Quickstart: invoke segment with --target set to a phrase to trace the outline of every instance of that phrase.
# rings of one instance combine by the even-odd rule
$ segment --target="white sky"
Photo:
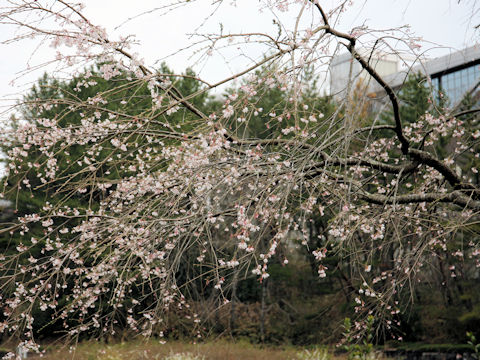
[[[476,13],[475,0],[427,0],[371,0],[365,1],[355,0],[353,8],[348,11],[338,26],[342,30],[348,30],[355,26],[365,24],[372,28],[393,28],[407,24],[411,25],[412,32],[426,41],[421,49],[429,56],[434,57],[478,43],[472,28],[480,23],[480,16]],[[138,17],[130,21],[115,31],[115,27],[131,17],[149,9],[165,4],[168,0],[86,0],[86,14],[94,24],[106,27],[112,38],[122,35],[134,34],[139,43],[135,50],[145,59],[147,64],[153,65],[156,60],[188,45],[192,40],[187,34],[195,32],[212,10],[212,0],[199,0],[159,18],[160,11]],[[34,72],[16,81],[15,86],[8,85],[29,64],[34,66],[43,62],[53,56],[53,49],[40,49],[31,57],[32,53],[37,47],[32,41],[24,43],[0,44],[0,109],[7,104],[41,75],[43,70]],[[261,13],[258,9],[259,0],[236,0],[237,7],[228,6],[233,0],[225,0],[225,5],[202,27],[202,32],[218,30],[221,22],[226,32],[255,31],[272,31],[273,14],[266,10]],[[215,81],[228,74],[240,70],[246,59],[234,58],[226,67],[224,59],[214,53],[206,65],[194,68],[208,81]],[[181,71],[191,64],[186,52],[165,60],[175,71]],[[13,28],[0,24],[0,41],[4,41],[13,35]],[[283,21],[292,23],[298,8],[292,7],[293,12],[283,14]],[[249,55],[259,59],[262,55],[258,47],[252,47]],[[335,0],[318,0],[327,7],[339,2]],[[7,0],[0,0],[0,6],[6,4]],[[233,57],[233,52],[224,54]]]

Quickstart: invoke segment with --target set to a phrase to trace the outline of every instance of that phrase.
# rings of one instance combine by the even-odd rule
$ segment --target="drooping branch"
[[[450,203],[473,210],[480,210],[480,201],[474,200],[466,196],[461,191],[454,191],[446,194],[438,193],[421,193],[390,196],[379,194],[372,194],[364,191],[360,193],[360,197],[369,202],[380,205],[408,204],[419,203],[433,203],[437,202]]]
[[[325,31],[337,37],[348,41],[347,48],[354,58],[359,62],[363,69],[369,73],[386,92],[391,102],[395,123],[395,130],[397,137],[401,144],[401,150],[404,155],[408,155],[417,162],[431,167],[440,172],[454,189],[459,189],[472,190],[474,198],[478,198],[480,191],[474,185],[463,183],[458,175],[440,160],[435,157],[431,154],[425,151],[411,148],[409,142],[403,134],[402,125],[400,115],[398,98],[393,90],[366,60],[359,54],[355,50],[356,38],[350,35],[336,30],[330,27],[328,19],[324,11],[317,1],[313,1],[319,11],[326,27]],[[454,116],[459,116],[480,111],[477,109],[466,110]]]
[[[330,26],[329,23],[328,18],[317,0],[313,2],[319,11],[326,27],[325,31],[330,34],[348,41],[347,49],[360,64],[364,70],[368,72],[370,76],[372,76],[385,91],[389,98],[392,105],[395,122],[395,130],[397,137],[401,144],[402,154],[407,155],[409,147],[409,142],[403,134],[402,123],[400,116],[399,105],[398,99],[394,91],[365,59],[355,50],[356,38],[348,34],[338,31]]]
[[[479,198],[480,194],[480,190],[474,185],[470,183],[466,183],[462,182],[461,178],[449,167],[443,162],[429,153],[425,151],[417,149],[409,149],[409,154],[412,158],[421,163],[433,168],[442,174],[449,183],[454,189],[460,189],[470,191],[475,198]]]
[[[138,75],[136,80],[112,79],[105,69],[107,85],[116,86],[114,91],[97,92],[94,101],[88,97],[95,85],[75,85],[75,90],[60,100],[51,95],[24,102],[41,115],[15,133],[8,193],[40,195],[52,201],[34,214],[20,214],[17,224],[7,224],[24,233],[16,235],[21,243],[11,262],[28,257],[31,249],[45,252],[19,272],[24,279],[32,276],[31,281],[16,284],[17,294],[7,296],[13,310],[20,311],[18,304],[36,303],[52,308],[59,317],[88,319],[96,305],[109,298],[109,305],[127,310],[129,326],[148,334],[176,295],[180,295],[179,309],[191,300],[177,275],[185,262],[201,276],[214,283],[213,293],[220,293],[225,274],[239,265],[262,280],[268,277],[268,259],[274,256],[276,247],[297,237],[306,242],[314,236],[306,224],[323,216],[326,239],[351,241],[356,254],[350,253],[353,271],[362,274],[367,255],[376,260],[373,246],[408,249],[418,247],[415,231],[448,241],[455,236],[438,231],[451,225],[456,229],[466,225],[463,219],[477,221],[480,208],[479,191],[473,180],[468,184],[468,176],[475,173],[475,166],[461,176],[440,158],[416,145],[428,126],[441,125],[442,131],[432,130],[427,147],[440,137],[458,136],[459,141],[472,137],[454,128],[462,122],[449,121],[448,115],[402,126],[399,100],[389,85],[377,74],[370,60],[355,51],[357,37],[331,29],[326,13],[314,0],[325,24],[307,30],[301,41],[300,14],[294,29],[283,39],[267,35],[262,40],[271,41],[271,53],[246,65],[244,69],[213,84],[190,75],[188,83],[172,84],[168,74],[159,74],[126,51],[125,42],[110,42],[74,7],[59,7],[67,17],[73,11],[81,26],[89,25],[80,48],[87,43],[96,49],[84,59],[102,61],[131,60],[124,68]],[[345,43],[355,61],[386,90],[394,109],[395,124],[364,126],[371,120],[356,116],[359,127],[345,130],[343,112],[351,109],[318,99],[318,88],[309,89],[310,64],[320,62],[334,37]],[[211,115],[198,106],[194,97],[239,78],[240,86],[225,93],[225,102],[212,104]],[[415,266],[408,258],[423,260],[424,253],[416,250],[391,272]],[[26,24],[28,29],[44,35],[74,37],[78,29],[47,33]],[[61,287],[73,300],[62,308],[56,302],[55,291]],[[149,302],[134,304],[128,296],[132,289]],[[105,326],[108,316],[98,312],[91,318]],[[233,32],[225,36],[223,31],[215,40],[250,35]],[[302,54],[292,58],[291,67],[281,63],[288,53]],[[134,96],[122,85],[124,81],[136,87]],[[468,164],[458,161],[464,168],[476,165],[473,155]],[[420,249],[428,251],[428,241],[420,240]],[[30,239],[31,233],[39,233],[42,239]],[[49,278],[59,273],[60,284]],[[319,275],[325,276],[325,267],[319,267]],[[256,70],[271,65],[263,74]],[[178,105],[188,110],[175,113]],[[367,273],[362,281],[372,282]],[[376,292],[380,283],[371,282]],[[326,254],[312,254],[319,260]],[[409,279],[405,271],[400,279]],[[389,288],[398,290],[398,282]],[[352,280],[353,290],[359,284]]]

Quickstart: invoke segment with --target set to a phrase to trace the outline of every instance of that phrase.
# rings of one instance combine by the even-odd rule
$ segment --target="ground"
[[[307,349],[287,346],[283,347],[254,346],[246,342],[239,342],[213,341],[196,344],[174,341],[170,341],[164,344],[154,340],[144,342],[134,341],[112,344],[107,344],[91,341],[82,343],[77,346],[75,351],[71,351],[66,347],[51,348],[42,356],[30,354],[27,359],[61,360],[71,359],[78,360],[158,360],[162,359],[175,360],[263,360],[287,360],[296,359],[303,360],[318,359],[327,360],[331,357],[323,350]],[[320,356],[311,357],[315,351]]]

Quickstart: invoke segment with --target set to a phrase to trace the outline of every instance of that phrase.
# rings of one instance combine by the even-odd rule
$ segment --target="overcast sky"
[[[475,0],[392,0],[371,0],[365,1],[355,0],[353,8],[349,10],[338,25],[340,29],[347,30],[364,23],[372,28],[393,28],[407,24],[411,25],[412,32],[426,41],[421,49],[429,56],[433,57],[476,44],[477,40],[473,28],[480,23],[480,17],[476,13]],[[87,0],[85,12],[94,24],[105,26],[113,38],[122,35],[134,35],[140,44],[135,49],[150,65],[175,51],[188,45],[192,40],[189,34],[195,33],[212,11],[211,0],[200,0],[162,17],[158,11],[135,18],[116,29],[121,24],[126,20],[149,9],[165,4],[166,0]],[[12,86],[8,85],[29,62],[32,67],[47,60],[53,53],[50,48],[36,50],[36,44],[29,42],[23,44],[15,43],[8,45],[0,44],[1,64],[0,79],[0,98],[3,105],[20,93],[41,75],[42,71],[33,72],[19,80]],[[258,12],[258,0],[237,0],[237,8],[228,5],[233,0],[225,0],[226,5],[221,7],[215,15],[207,21],[200,31],[206,32],[219,29],[221,22],[226,32],[247,31],[268,31],[272,29],[273,15],[268,11]],[[215,53],[207,64],[197,65],[196,70],[208,81],[218,80],[221,75],[241,69],[242,59],[235,59],[227,67],[221,58],[215,58]],[[181,71],[193,61],[187,57],[187,52],[182,52],[176,56],[165,58],[166,62],[177,71]],[[14,34],[14,29],[0,24],[0,41],[4,41]],[[290,23],[298,12],[293,6],[292,13],[283,14],[283,20]],[[327,7],[339,2],[335,0],[322,1]],[[0,4],[5,4],[7,0],[0,0]],[[262,54],[250,54],[257,57]]]

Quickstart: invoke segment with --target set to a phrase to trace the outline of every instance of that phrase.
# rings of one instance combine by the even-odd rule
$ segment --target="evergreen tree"
[[[40,223],[29,227],[28,231],[0,233],[0,247],[3,256],[15,252],[16,248],[32,244],[21,259],[28,264],[28,257],[40,257],[39,249],[49,243],[53,251],[58,245],[60,239],[67,244],[71,234],[56,231],[65,226],[75,226],[81,223],[84,214],[96,210],[106,195],[105,191],[92,187],[93,178],[115,185],[115,180],[135,172],[134,159],[129,160],[127,152],[124,156],[126,161],[112,161],[114,151],[113,136],[94,149],[88,146],[88,138],[85,139],[85,145],[70,146],[67,153],[61,143],[56,149],[56,163],[58,178],[53,181],[46,176],[46,163],[50,160],[39,151],[30,147],[25,154],[26,158],[21,167],[3,181],[3,190],[5,198],[0,215],[4,223],[15,225],[13,218],[20,218],[52,209],[79,209],[83,211],[66,222],[54,219],[52,226],[55,231],[55,236],[51,236]],[[120,74],[108,80],[96,74],[95,70],[91,69],[70,80],[59,80],[45,73],[24,97],[19,115],[12,117],[9,126],[13,131],[27,125],[44,128],[55,122],[62,131],[76,132],[82,123],[89,121],[93,124],[99,121],[110,121],[113,129],[121,126],[120,119],[128,114],[128,121],[132,121],[146,113],[158,114],[144,133],[132,131],[128,141],[138,147],[146,146],[155,147],[154,151],[161,151],[162,144],[149,144],[148,133],[167,131],[178,133],[177,140],[173,136],[170,141],[174,142],[180,140],[182,132],[198,125],[191,123],[192,115],[182,110],[163,115],[152,102],[151,91],[143,81],[131,81],[129,74]],[[184,77],[168,77],[173,72],[163,63],[158,72],[184,95],[192,94],[201,90],[201,84],[196,80],[193,71],[187,69]],[[63,325],[59,323],[49,324],[51,313],[35,304],[37,310],[33,313],[38,320],[35,331],[45,330],[45,334],[62,329]],[[14,148],[26,142],[20,137],[12,137],[8,143],[0,144],[0,150],[6,154]],[[97,162],[93,170],[87,174],[81,168],[87,163],[92,152],[99,153],[103,162]],[[201,108],[206,106],[208,95],[204,93],[193,98],[192,103]],[[84,109],[70,105],[78,100],[92,105]],[[60,292],[59,302],[67,303],[69,294]],[[20,181],[28,186],[19,190],[14,185]],[[81,192],[72,189],[83,183]],[[49,101],[53,106],[46,107],[41,105]],[[112,310],[106,303],[104,313]],[[0,271],[10,272],[10,269],[0,267]],[[169,121],[161,121],[166,115]],[[5,163],[6,168],[14,164]],[[159,162],[158,167],[166,166]],[[158,100],[165,103],[167,99]]]

